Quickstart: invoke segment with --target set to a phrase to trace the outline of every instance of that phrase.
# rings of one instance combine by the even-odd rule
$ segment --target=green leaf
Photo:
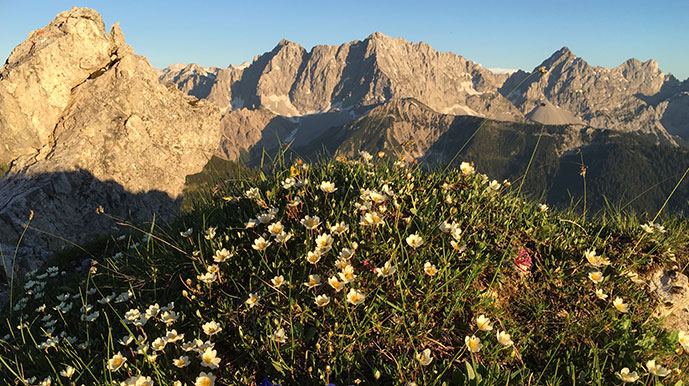
[[[271,361],[273,366],[280,374],[284,376],[284,372],[285,368],[278,362],[274,360]]]
[[[476,375],[472,366],[469,362],[465,362],[465,364],[467,372],[467,376],[470,381],[475,379],[476,377]]]

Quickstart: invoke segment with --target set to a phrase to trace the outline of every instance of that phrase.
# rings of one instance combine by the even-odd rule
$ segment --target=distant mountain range
[[[677,145],[689,139],[689,80],[682,82],[660,71],[655,61],[640,62],[632,58],[614,69],[591,66],[564,46],[531,72],[519,71],[509,74],[496,74],[458,55],[438,52],[425,43],[411,43],[401,38],[392,38],[375,32],[364,40],[336,46],[317,46],[308,51],[296,43],[283,40],[272,50],[239,67],[222,68],[204,68],[194,65],[174,65],[163,70],[161,81],[175,83],[181,90],[214,103],[222,110],[224,137],[218,154],[234,160],[242,150],[249,151],[258,144],[263,145],[277,137],[294,140],[299,144],[310,141],[327,128],[341,125],[361,116],[374,107],[396,99],[413,98],[440,114],[479,116],[501,121],[580,125],[594,128],[638,133],[659,144]]]

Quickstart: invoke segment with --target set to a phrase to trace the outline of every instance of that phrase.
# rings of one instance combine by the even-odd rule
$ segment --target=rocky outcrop
[[[660,303],[657,308],[655,315],[658,317],[663,318],[665,327],[669,330],[678,330],[685,331],[689,330],[689,278],[685,275],[677,271],[657,270],[650,275],[650,288],[656,295]]]
[[[590,65],[582,59],[574,55],[566,46],[545,60],[538,68],[546,70],[542,75],[537,68],[530,74],[520,71],[512,75],[501,88],[501,92],[525,114],[532,112],[546,101],[571,114],[592,127],[628,132],[636,132],[665,144],[677,144],[671,134],[689,132],[689,123],[681,120],[682,109],[667,107],[682,89],[679,83],[672,75],[667,75],[659,70],[657,62],[650,60],[643,62],[635,59],[631,59],[617,67],[611,69]],[[664,122],[669,124],[665,127]]]
[[[36,30],[17,48],[1,71],[2,108],[0,116],[5,117],[0,128],[4,138],[11,138],[4,158],[12,160],[12,166],[0,182],[0,242],[5,257],[14,250],[29,215],[33,211],[33,220],[19,247],[17,267],[29,268],[53,251],[66,244],[64,240],[80,242],[98,233],[109,232],[113,222],[104,216],[96,216],[95,211],[101,205],[106,212],[135,221],[150,221],[156,212],[156,219],[168,219],[176,212],[186,175],[200,171],[217,147],[220,136],[218,122],[221,116],[214,106],[160,83],[157,72],[144,57],[133,54],[116,24],[108,35],[100,16],[94,10],[79,8],[59,14],[39,35]],[[47,36],[32,48],[30,41],[38,36]],[[56,73],[54,62],[63,67]]]
[[[117,57],[130,48],[124,44],[122,34],[118,26],[114,25],[110,34],[105,34],[105,26],[97,13],[87,9],[75,9],[69,12],[62,12],[44,28],[31,32],[26,40],[15,48],[0,71],[0,136],[3,140],[0,150],[0,164],[7,164],[18,156],[35,152],[50,141],[55,127],[70,99],[72,89],[112,64]]]

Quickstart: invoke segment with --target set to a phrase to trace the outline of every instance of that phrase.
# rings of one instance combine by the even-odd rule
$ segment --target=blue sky
[[[424,41],[440,51],[451,51],[487,67],[532,69],[562,46],[568,46],[574,53],[593,65],[613,67],[632,57],[645,61],[652,58],[658,61],[661,69],[683,79],[689,78],[689,0],[643,1],[632,0],[530,1],[485,0],[424,2],[399,0],[395,1],[271,1],[124,1],[0,0],[0,60],[7,58],[13,47],[25,39],[30,31],[46,25],[58,12],[70,9],[72,5],[89,7],[101,12],[107,27],[119,20],[127,41],[138,54],[147,56],[154,66],[161,68],[176,62],[225,67],[230,64],[239,64],[271,49],[284,37],[309,49],[316,44],[338,44],[362,39],[376,31],[415,42]]]

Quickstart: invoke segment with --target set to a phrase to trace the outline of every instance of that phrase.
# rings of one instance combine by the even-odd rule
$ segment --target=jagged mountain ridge
[[[681,83],[673,76],[662,72],[654,59],[643,62],[631,58],[615,68],[607,68],[589,65],[585,60],[574,55],[566,46],[554,53],[539,66],[547,70],[543,75],[534,76],[521,70],[511,75],[500,90],[523,114],[528,114],[544,102],[550,103],[572,114],[586,124],[594,127],[629,132],[636,132],[663,143],[676,144],[676,139],[672,135],[680,136],[685,140],[689,139],[689,122],[677,118],[678,111],[689,105],[683,96],[689,90],[687,82]]]
[[[425,43],[411,43],[401,38],[391,38],[380,33],[374,33],[365,39],[337,46],[319,45],[308,51],[299,45],[284,39],[271,51],[259,56],[248,66],[219,70],[215,90],[207,98],[221,107],[226,107],[229,100],[232,109],[248,108],[252,109],[265,108],[276,114],[287,116],[298,116],[354,107],[375,105],[393,98],[414,97],[439,112],[447,113],[480,115],[498,119],[518,119],[523,117],[496,92],[508,76],[495,74],[479,65],[452,53],[440,53]]]
[[[319,45],[308,51],[299,45],[283,39],[272,51],[256,57],[252,63],[218,70],[215,74],[215,80],[206,98],[224,111],[221,124],[224,135],[217,154],[228,159],[235,159],[252,148],[285,139],[294,140],[299,145],[305,145],[331,127],[340,126],[360,116],[376,106],[393,99],[413,97],[437,111],[445,113],[477,115],[498,119],[524,122],[526,118],[497,91],[509,75],[496,74],[453,53],[439,53],[425,43],[411,43],[401,38],[391,38],[380,33],[374,33],[365,39],[337,46]],[[204,76],[210,69],[191,71],[178,66],[166,69],[161,81],[176,83],[181,90],[193,95],[204,95],[207,81]],[[195,88],[188,85],[205,85]]]
[[[220,70],[207,98],[226,112],[222,122],[224,136],[218,154],[230,159],[257,146],[262,146],[266,137],[296,138],[298,142],[316,137],[331,127],[337,127],[360,116],[376,106],[394,99],[414,98],[438,112],[459,115],[470,115],[515,122],[533,121],[545,124],[574,124],[641,134],[658,143],[674,145],[689,139],[689,80],[682,83],[660,71],[655,61],[641,62],[633,58],[613,69],[591,66],[564,46],[541,64],[547,71],[542,75],[538,70],[497,75],[453,53],[438,53],[425,43],[411,43],[399,38],[391,38],[377,32],[363,40],[337,46],[316,46],[310,52],[295,43],[283,39],[272,51],[256,57],[252,63]],[[261,118],[248,118],[259,108],[272,114],[269,126],[237,127],[239,120],[257,122],[266,117],[266,112],[257,113]],[[312,122],[325,113],[329,115],[320,124],[321,130],[301,130],[299,122],[307,115]],[[508,98],[496,98],[496,91]]]

